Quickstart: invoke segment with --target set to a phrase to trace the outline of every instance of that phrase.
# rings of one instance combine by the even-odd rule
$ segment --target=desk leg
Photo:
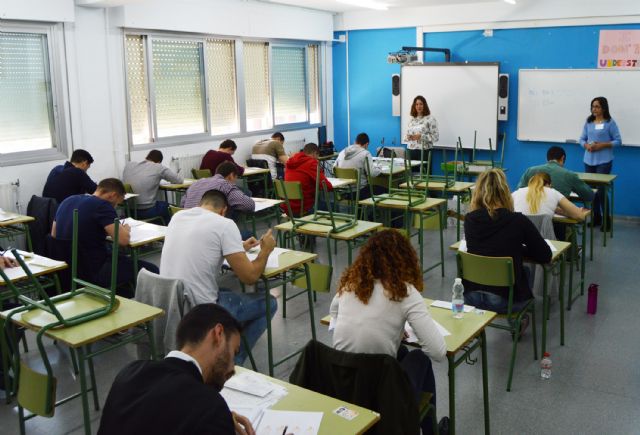
[[[348,266],[351,266],[352,262],[352,255],[353,245],[351,240],[347,240],[348,252]],[[337,245],[337,240],[336,243]]]
[[[611,197],[610,206],[611,220],[611,224],[610,237],[613,238],[614,216],[613,210],[614,208],[614,189],[613,180],[610,185],[610,189],[611,193],[610,192]]]
[[[547,326],[549,305],[548,288],[548,271],[546,266],[543,266],[543,275],[544,273],[543,282],[543,297],[542,328],[541,349],[543,356],[546,351],[546,344]]]
[[[274,367],[273,360],[273,347],[272,338],[271,315],[271,311],[269,297],[269,290],[268,279],[262,278],[264,286],[264,290],[266,295],[265,299],[266,309],[267,328],[268,352],[268,364],[269,376],[273,376]]]
[[[448,364],[449,388],[449,431],[450,435],[455,435],[455,425],[456,421],[455,412],[455,354],[447,354]]]
[[[420,221],[418,238],[420,254],[420,270],[423,271],[424,265],[424,215],[418,214],[419,219]],[[408,218],[413,215],[407,210],[405,213],[405,217]],[[412,225],[408,225],[407,227],[409,239],[411,237],[410,233],[410,229]]]
[[[593,261],[593,255],[594,235],[594,228],[593,217],[593,213],[592,213],[589,220],[590,220],[590,226],[589,224],[590,230],[590,261]]]
[[[565,257],[564,253],[560,261],[560,282],[559,286],[560,308],[560,315],[561,337],[560,342],[561,346],[564,346],[565,317],[564,302],[564,294],[565,270],[566,264]],[[573,254],[570,263],[570,277],[574,276],[573,275],[573,260],[575,257]],[[572,281],[572,279],[569,280]]]
[[[87,386],[85,368],[85,352],[82,346],[76,349],[78,357],[79,370],[80,386],[81,392],[80,390],[82,405],[83,413],[84,431],[86,435],[91,435],[91,426],[89,414],[89,409],[87,393]]]
[[[32,252],[33,252],[32,240],[31,237],[29,227],[27,224],[24,224],[25,233],[26,243],[29,251]]]
[[[583,222],[582,241],[582,245],[581,268],[581,295],[584,295],[585,278],[586,256],[586,222],[587,221]]]
[[[443,233],[443,229],[444,223],[443,219],[445,219],[444,214],[447,208],[445,204],[443,207],[438,207],[439,213],[439,234],[440,246],[441,268],[441,274],[443,278],[445,275],[444,248]]]
[[[482,362],[483,390],[485,434],[490,434],[490,418],[489,403],[488,380],[487,350],[486,343],[486,338],[485,329],[483,329],[480,335]]]
[[[310,284],[311,283],[308,263],[305,263],[304,266],[306,278],[308,299],[309,311],[311,326],[312,338],[315,342],[316,338],[316,334],[314,314],[314,308],[312,298],[312,290]]]
[[[6,401],[7,404],[11,403],[12,397],[11,393],[13,389],[11,383],[9,375],[9,348],[8,343],[6,339],[7,335],[5,331],[5,320],[0,318],[0,350],[2,361],[2,367],[4,380]]]
[[[460,220],[461,214],[460,216],[461,208],[461,193],[456,194],[457,200],[457,217],[456,215],[457,223],[457,241],[460,241],[460,234],[461,218]]]
[[[608,220],[608,214],[613,210],[609,210],[608,203],[609,203],[608,198],[608,189],[606,183],[603,187],[603,221],[602,219],[604,229],[603,234],[603,247],[606,247],[607,239],[607,228],[609,223]]]
[[[132,248],[131,251],[131,255],[133,263],[133,272],[134,286],[138,275],[139,270],[138,269],[138,248]]]
[[[91,387],[94,403],[94,407],[97,412],[100,409],[96,382],[95,377],[95,373],[93,361],[92,357],[87,358],[87,362],[89,369],[89,373],[90,377]],[[87,348],[86,350],[88,355],[92,354],[91,350],[91,346],[87,344]]]

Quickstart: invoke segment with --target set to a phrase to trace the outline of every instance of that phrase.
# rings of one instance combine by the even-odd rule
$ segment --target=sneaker
[[[448,435],[449,433],[449,418],[446,416],[439,421],[438,426],[438,431],[439,435]]]

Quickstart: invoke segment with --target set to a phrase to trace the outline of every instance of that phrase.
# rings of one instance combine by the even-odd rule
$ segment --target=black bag
[[[331,155],[335,153],[334,143],[331,141],[319,145],[319,152],[320,156],[326,156]]]

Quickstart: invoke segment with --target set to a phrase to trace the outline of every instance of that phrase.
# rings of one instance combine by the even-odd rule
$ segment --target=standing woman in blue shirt
[[[585,150],[584,156],[585,170],[588,173],[594,173],[607,174],[611,173],[613,158],[613,146],[621,146],[621,136],[617,125],[610,115],[608,102],[605,97],[596,97],[591,102],[591,114],[587,119],[580,137],[580,144]],[[594,200],[593,208],[594,216],[594,225],[600,225],[602,222],[601,205],[603,189],[599,188]],[[608,217],[607,221],[609,227],[612,220]],[[609,210],[602,211],[609,216]],[[600,228],[603,230],[609,230],[609,228]]]

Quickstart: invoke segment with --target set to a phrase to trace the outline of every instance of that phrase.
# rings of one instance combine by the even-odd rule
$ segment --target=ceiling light
[[[514,5],[516,4],[516,0],[504,0],[504,2],[510,4]]]
[[[387,10],[389,5],[373,0],[336,0],[337,2],[351,5],[378,10]]]

